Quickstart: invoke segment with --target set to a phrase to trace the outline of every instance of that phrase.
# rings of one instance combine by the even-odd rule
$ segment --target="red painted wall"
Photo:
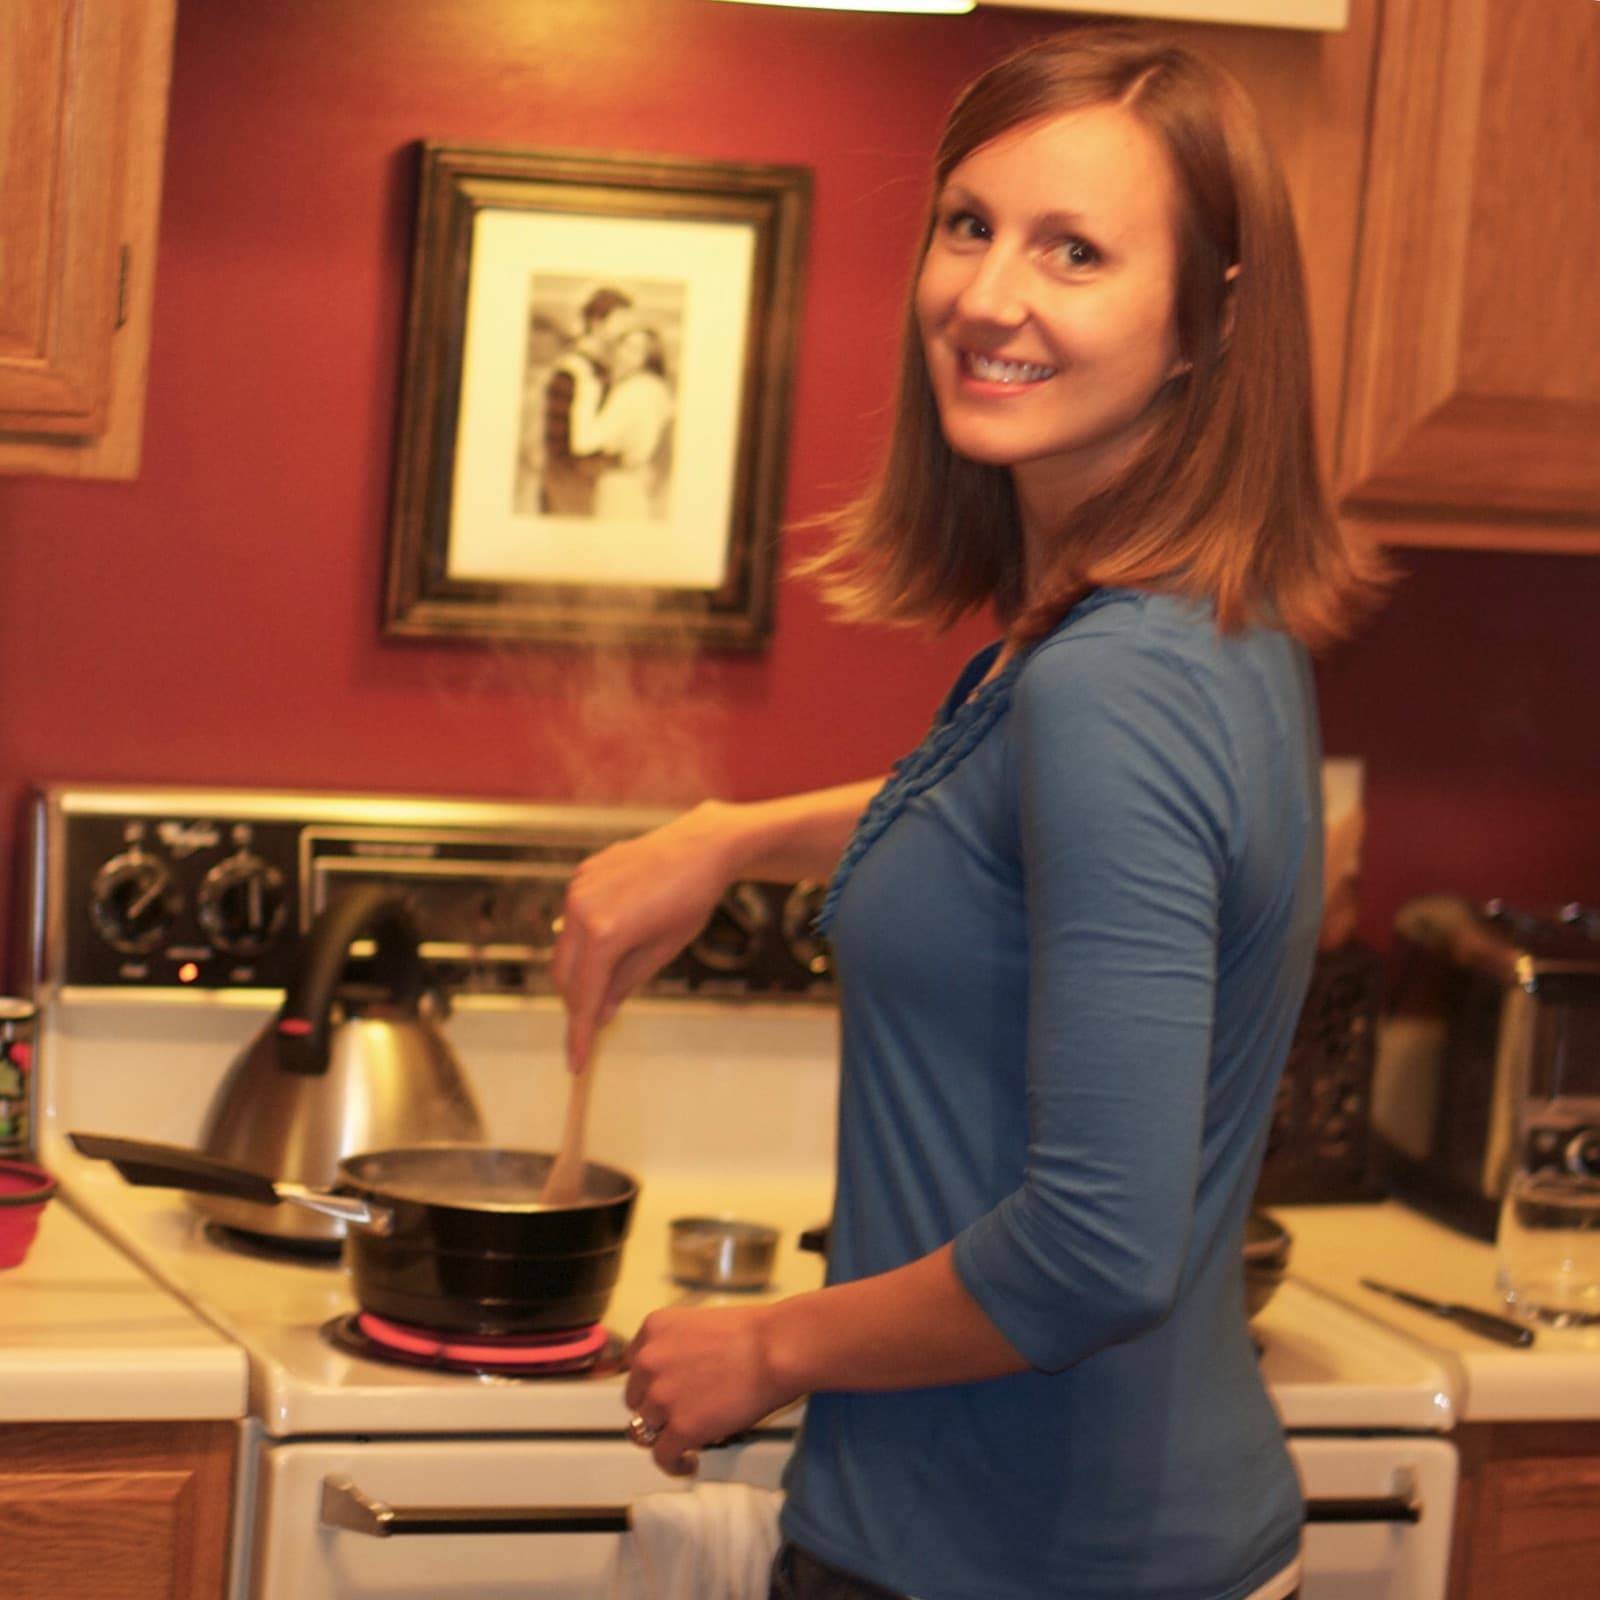
[[[0,783],[8,819],[29,783],[64,779],[261,784],[643,801],[779,791],[878,771],[917,737],[947,677],[983,630],[935,642],[830,623],[804,583],[783,581],[772,647],[757,659],[625,661],[557,648],[498,650],[382,641],[378,623],[413,204],[413,140],[431,137],[807,164],[815,170],[815,204],[789,466],[789,516],[816,514],[860,482],[881,434],[903,277],[920,219],[925,161],[949,95],[977,66],[1050,25],[1020,12],[925,20],[768,10],[684,0],[182,0],[175,65],[144,468],[127,486],[0,479]],[[1600,752],[1593,691],[1600,682],[1600,562],[1444,554],[1411,558],[1412,576],[1376,629],[1321,669],[1328,749],[1368,757],[1371,801],[1366,931],[1378,937],[1401,895],[1442,885],[1542,898],[1600,894]]]

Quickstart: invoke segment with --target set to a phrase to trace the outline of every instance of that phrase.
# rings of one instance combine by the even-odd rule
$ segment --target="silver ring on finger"
[[[627,1426],[628,1436],[634,1444],[647,1449],[654,1445],[662,1431],[660,1427],[648,1423],[642,1415],[635,1414],[629,1418]]]

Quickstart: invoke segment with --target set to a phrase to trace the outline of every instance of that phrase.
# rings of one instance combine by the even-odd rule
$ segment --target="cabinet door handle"
[[[1422,1503],[1411,1496],[1382,1497],[1320,1498],[1308,1500],[1306,1504],[1306,1523],[1417,1523],[1422,1520]]]
[[[325,1526],[376,1538],[428,1534],[519,1534],[626,1533],[632,1524],[627,1506],[546,1506],[518,1508],[440,1507],[393,1507],[364,1493],[347,1477],[327,1477],[322,1480],[321,1521]]]

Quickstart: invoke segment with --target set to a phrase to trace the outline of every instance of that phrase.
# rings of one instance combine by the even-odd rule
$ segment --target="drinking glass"
[[[1543,1173],[1518,1173],[1511,1179],[1502,1206],[1497,1239],[1498,1285],[1511,1311],[1523,1320],[1561,1328],[1600,1324],[1600,1181]]]

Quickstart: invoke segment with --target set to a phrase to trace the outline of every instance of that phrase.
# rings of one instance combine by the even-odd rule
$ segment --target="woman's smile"
[[[1007,358],[973,351],[962,351],[960,358],[962,375],[976,385],[996,385],[1012,391],[1035,386],[1055,376],[1057,369],[1053,366]]]

